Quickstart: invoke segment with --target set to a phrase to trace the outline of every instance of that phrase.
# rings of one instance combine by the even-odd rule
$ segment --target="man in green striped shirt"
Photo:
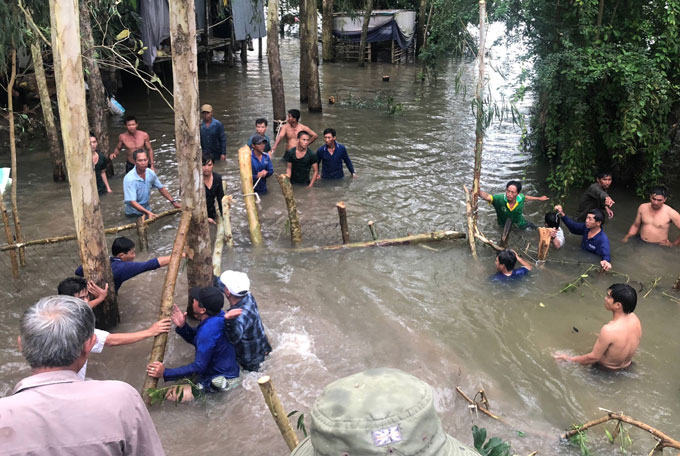
[[[545,195],[538,197],[527,195],[521,193],[522,183],[519,181],[509,181],[506,185],[506,192],[492,195],[481,190],[479,192],[479,196],[493,205],[496,212],[499,225],[504,225],[509,218],[515,226],[521,229],[525,229],[531,225],[523,216],[523,209],[525,201],[547,201],[549,198]]]

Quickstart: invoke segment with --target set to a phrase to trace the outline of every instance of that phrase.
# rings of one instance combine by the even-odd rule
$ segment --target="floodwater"
[[[509,287],[490,283],[494,252],[481,245],[479,264],[472,259],[465,241],[316,253],[293,253],[285,231],[286,209],[274,178],[259,206],[265,245],[254,249],[249,244],[235,151],[254,129],[254,118],[271,117],[268,66],[251,51],[247,66],[213,66],[200,80],[201,103],[210,102],[228,134],[228,159],[215,167],[224,176],[235,199],[232,217],[236,247],[223,255],[222,268],[247,271],[274,351],[261,370],[272,377],[286,409],[307,413],[324,385],[335,379],[370,367],[398,367],[423,379],[435,388],[438,408],[447,432],[470,444],[473,422],[510,442],[515,454],[577,455],[579,450],[558,440],[564,428],[604,415],[600,408],[627,413],[676,437],[680,436],[680,381],[678,324],[680,305],[665,294],[679,274],[677,251],[620,242],[642,201],[622,186],[613,188],[616,218],[605,226],[612,242],[614,274],[589,273],[587,283],[568,293],[559,293],[566,283],[575,281],[596,258],[579,251],[579,238],[568,235],[565,249],[550,252],[550,261],[526,280]],[[469,101],[477,72],[473,61],[451,61],[436,85],[419,84],[416,66],[372,64],[360,70],[353,62],[321,65],[322,100],[335,95],[336,105],[324,104],[324,114],[302,114],[302,122],[318,132],[333,126],[348,150],[359,177],[295,191],[306,246],[341,243],[335,202],[346,201],[352,240],[369,240],[367,221],[374,220],[381,239],[444,229],[465,230],[463,183],[471,184],[474,122]],[[254,374],[247,375],[242,388],[200,404],[155,406],[150,410],[168,455],[284,455],[288,451],[263,401]],[[58,282],[78,263],[75,243],[29,250],[29,264],[38,264],[14,287],[3,285],[4,305],[0,307],[0,396],[30,371],[15,347],[19,315],[41,296],[54,293]],[[629,280],[641,291],[637,312],[643,325],[643,339],[632,368],[622,373],[606,373],[576,365],[555,363],[551,353],[561,350],[576,354],[589,352],[600,327],[611,318],[603,306],[604,291],[612,283]],[[52,183],[43,142],[20,145],[19,202],[26,239],[68,234],[74,230],[67,186]],[[482,188],[499,193],[508,179],[522,178],[527,194],[547,194],[545,167],[519,149],[520,129],[507,120],[492,125],[485,140]],[[141,91],[120,94],[119,100],[151,136],[161,179],[177,197],[172,114],[157,98]],[[118,296],[122,321],[115,331],[135,331],[147,327],[156,317],[164,274],[161,269],[126,282]],[[119,379],[141,389],[151,341],[110,349],[92,356],[87,374],[94,379]],[[519,70],[512,53],[499,46],[492,54],[493,65],[508,77],[490,76],[494,98],[509,97],[511,76]],[[101,198],[105,226],[124,224],[121,156],[111,183],[114,193]],[[288,108],[297,108],[297,40],[282,41],[282,62]],[[494,412],[506,419],[510,425],[472,414],[454,389],[458,385],[470,395],[484,387]],[[151,253],[139,253],[139,259],[170,252],[176,220],[166,220],[151,228]],[[165,364],[177,367],[193,360],[193,349],[173,334]],[[607,444],[602,427],[590,431],[590,449],[612,455],[618,448]],[[485,205],[480,214],[481,229],[492,239],[500,235],[492,210]],[[632,431],[634,454],[646,454],[655,442],[641,431]],[[530,202],[524,210],[529,219],[539,224],[552,203]],[[511,236],[512,247],[536,249],[533,232]],[[390,115],[384,106],[370,102],[390,95],[403,109],[400,115]],[[455,94],[455,75],[460,71],[469,95]],[[112,148],[123,126],[120,119],[112,119]],[[171,208],[156,194],[151,201],[155,212]],[[565,201],[567,212],[574,211],[578,194]],[[185,280],[180,280],[177,302],[184,303]],[[277,158],[276,172],[286,170]],[[389,83],[381,82],[384,74],[392,76]]]

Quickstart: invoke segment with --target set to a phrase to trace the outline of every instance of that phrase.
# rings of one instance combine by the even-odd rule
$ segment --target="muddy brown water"
[[[557,293],[566,283],[577,279],[595,258],[579,251],[579,238],[568,235],[565,249],[549,253],[552,261],[525,281],[508,287],[488,283],[493,270],[493,251],[481,246],[479,264],[472,260],[465,242],[305,254],[287,252],[290,242],[284,231],[286,210],[275,179],[269,179],[270,192],[259,205],[266,246],[250,248],[238,177],[236,150],[253,130],[255,117],[272,118],[266,58],[259,62],[255,51],[245,67],[212,66],[200,79],[201,103],[210,102],[228,134],[228,159],[215,168],[224,175],[236,202],[232,214],[236,247],[223,255],[223,267],[248,272],[274,351],[261,370],[272,377],[286,408],[307,413],[325,383],[371,366],[395,366],[419,376],[434,387],[445,429],[464,442],[471,443],[473,422],[510,441],[516,454],[577,455],[579,450],[560,442],[557,435],[568,426],[604,415],[599,407],[626,413],[680,438],[680,382],[678,325],[680,306],[663,294],[680,274],[677,251],[620,242],[641,201],[624,188],[614,187],[616,218],[605,226],[612,242],[615,275],[591,274],[586,284],[570,293]],[[346,201],[352,239],[368,240],[367,220],[375,220],[380,238],[445,229],[464,230],[464,183],[470,183],[475,128],[469,99],[455,94],[455,75],[460,70],[467,87],[474,87],[475,62],[452,60],[435,86],[416,83],[417,67],[373,64],[359,70],[352,62],[321,65],[322,97],[336,96],[337,104],[324,104],[324,114],[302,114],[302,121],[319,133],[332,126],[347,147],[359,177],[296,191],[306,246],[341,242],[335,202]],[[151,413],[168,455],[287,454],[286,447],[263,401],[254,374],[249,374],[239,390],[192,405],[152,407]],[[643,325],[643,339],[632,368],[623,373],[605,373],[575,365],[555,363],[551,353],[562,349],[575,354],[589,351],[599,329],[610,317],[602,305],[607,285],[627,279],[642,288],[637,311]],[[29,251],[41,265],[16,287],[2,285],[3,304],[0,308],[0,395],[8,394],[16,382],[30,373],[15,345],[20,313],[41,296],[54,293],[58,282],[78,262],[74,242],[59,248]],[[25,236],[30,239],[71,233],[73,225],[67,186],[52,183],[44,143],[37,140],[19,146],[19,202]],[[546,170],[518,147],[521,131],[508,120],[492,125],[485,140],[482,187],[499,193],[508,179],[522,178],[527,194],[547,194]],[[176,196],[178,189],[173,143],[173,116],[157,98],[140,92],[121,93],[120,101],[152,138],[160,178]],[[156,316],[165,272],[156,270],[125,283],[119,296],[122,320],[116,332],[145,329]],[[88,374],[93,379],[119,379],[141,389],[151,341],[110,349],[91,357]],[[281,47],[288,108],[297,107],[297,40],[284,39]],[[101,199],[106,227],[125,223],[122,199],[122,159],[110,184],[115,192]],[[510,426],[471,413],[454,389],[458,385],[470,394],[484,387],[494,412],[509,420]],[[176,220],[167,220],[151,229],[151,253],[140,253],[140,259],[170,252]],[[177,366],[190,362],[194,351],[176,335],[171,336],[166,365]],[[493,55],[494,65],[510,76],[519,70],[512,53],[499,48]],[[401,115],[391,116],[382,105],[356,106],[381,94],[404,106]],[[496,239],[500,234],[491,208],[483,206],[480,219],[483,231]],[[602,454],[614,454],[601,428],[590,431],[591,448]],[[654,442],[641,431],[632,431],[635,455],[648,452]],[[531,202],[524,209],[529,220],[540,222],[551,203]],[[494,94],[510,95],[509,79],[491,76]],[[536,242],[533,234],[512,235],[511,242],[517,249]],[[156,212],[170,207],[156,194],[151,203]],[[123,131],[122,119],[111,120],[111,133]],[[566,209],[575,209],[576,193],[566,201]],[[648,296],[642,297],[656,277],[662,277]],[[276,158],[277,173],[286,169]],[[390,83],[381,82],[384,74],[390,74]],[[186,293],[183,279],[177,294]]]

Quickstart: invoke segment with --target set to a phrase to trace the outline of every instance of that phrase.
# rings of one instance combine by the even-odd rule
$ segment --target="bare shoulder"
[[[150,137],[148,133],[140,130],[139,132],[141,135],[141,136],[145,141],[150,139]]]

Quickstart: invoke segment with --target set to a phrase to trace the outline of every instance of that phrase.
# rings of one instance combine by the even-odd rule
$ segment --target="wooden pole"
[[[81,259],[85,277],[100,285],[109,283],[109,292],[106,300],[94,309],[98,327],[105,329],[113,327],[119,320],[119,315],[104,229],[100,205],[93,168],[89,137],[85,90],[84,85],[78,11],[78,3],[72,0],[50,0],[50,8],[52,43],[62,137],[67,166],[73,214]]]
[[[222,221],[223,219],[224,233],[224,240],[230,248],[234,246],[232,230],[230,219],[230,211],[233,199],[232,195],[226,195],[227,190],[227,186],[226,181],[222,180],[223,190],[225,194],[222,200],[223,212]]]
[[[263,53],[263,49],[262,38],[258,38],[258,59],[261,60],[262,60]]]
[[[626,415],[610,412],[605,416],[588,422],[577,428],[579,429],[573,429],[565,433],[560,436],[561,439],[567,439],[578,433],[596,425],[602,424],[611,420],[620,421],[634,426],[646,431],[660,441],[655,448],[661,448],[668,447],[676,449],[680,449],[680,441],[674,439],[662,432],[640,421],[634,419]]]
[[[434,232],[407,236],[400,238],[387,239],[363,242],[357,242],[345,244],[299,248],[294,250],[294,252],[306,253],[324,251],[332,251],[356,248],[361,248],[381,246],[381,247],[411,244],[412,245],[424,243],[435,242],[458,239],[465,239],[466,233],[451,231],[438,231]]]
[[[185,245],[192,215],[191,211],[185,209],[182,214],[173,246],[170,260],[164,282],[159,314],[159,319],[170,317],[171,312],[174,301],[174,293],[181,260]],[[167,343],[168,333],[162,333],[155,336],[149,362],[163,362]],[[143,397],[146,404],[150,404],[150,398],[148,392],[149,388],[156,388],[158,383],[158,379],[147,375],[142,390]]]
[[[144,222],[144,217],[142,216],[137,219],[135,223],[138,237],[138,250],[141,251],[148,250],[148,242],[146,230],[146,226]]]
[[[280,60],[279,45],[279,36],[278,32],[279,26],[279,0],[269,0],[267,11],[267,56],[272,97],[274,137],[278,134],[277,119],[286,119],[286,114],[284,87]]]
[[[10,197],[16,242],[19,243],[23,242],[19,213],[18,210],[16,190],[18,185],[17,166],[15,135],[15,128],[12,92],[16,78],[16,49],[12,46],[11,53],[11,73],[7,88],[8,98],[9,135],[11,162],[11,169],[12,181],[10,193]],[[25,252],[23,248],[19,248],[19,261],[21,266],[25,268]]]
[[[550,246],[551,242],[550,228],[540,227],[538,229],[539,234],[538,253],[538,261],[544,261],[547,259]]]
[[[308,53],[307,48],[309,45],[310,40],[308,38],[309,34],[307,16],[305,10],[307,7],[307,0],[299,0],[299,29],[300,57],[299,74],[300,104],[308,102],[309,88],[308,90],[310,68],[307,59]],[[282,117],[278,119],[283,119],[286,117]]]
[[[187,259],[187,279],[189,288],[196,286],[209,286],[212,282],[212,246],[208,224],[207,209],[203,178],[201,172],[200,119],[195,11],[194,1],[169,0],[169,26],[172,54],[174,125],[177,164],[180,186],[180,196],[183,208],[192,212],[191,220],[187,236],[187,244],[194,254]]]
[[[222,203],[223,211],[221,217],[218,218],[218,224],[215,245],[212,258],[213,270],[213,275],[218,277],[221,273],[221,260],[223,248],[225,241],[229,247],[233,247],[233,243],[230,220],[230,211],[232,196],[230,195],[225,195],[222,199]],[[222,181],[223,190],[226,192],[227,188],[225,181]]]
[[[37,38],[30,44],[31,52],[36,78],[44,122],[48,140],[48,148],[52,162],[53,170],[53,180],[56,182],[62,182],[66,180],[66,172],[64,154],[59,142],[57,130],[46,78],[40,43]]]
[[[258,379],[258,384],[262,392],[265,401],[290,451],[294,450],[298,446],[299,442],[298,438],[290,423],[289,419],[277,394],[273,384],[269,376],[264,376]]]
[[[16,247],[10,225],[10,221],[7,212],[6,207],[3,200],[3,195],[4,194],[0,193],[0,212],[1,210],[5,234],[7,241],[9,247],[12,247],[9,252],[12,269],[12,274],[15,279],[19,279],[19,265],[17,260]]]
[[[376,241],[378,240],[377,232],[376,230],[374,221],[369,221],[368,223],[368,227],[373,240]]]
[[[306,3],[304,8],[305,18],[300,18],[307,23],[307,33],[306,38],[309,43],[305,46],[306,54],[301,62],[308,66],[308,82],[307,86],[308,94],[307,100],[308,104],[308,111],[313,112],[322,112],[322,105],[320,93],[320,86],[318,66],[319,61],[318,40],[317,13],[317,0],[300,0]]]
[[[340,227],[341,227],[342,240],[343,244],[348,244],[350,240],[347,220],[346,209],[346,204],[341,201],[336,204],[337,209],[338,211]]]
[[[294,245],[299,245],[302,241],[301,229],[299,219],[298,213],[291,183],[290,182],[290,178],[285,174],[279,174],[276,176],[280,186],[286,203],[290,225],[291,236],[291,240]]]
[[[248,146],[243,146],[238,151],[239,164],[241,179],[242,190],[244,198],[249,226],[251,241],[253,245],[261,245],[263,241],[256,203],[256,199],[253,186],[252,173],[251,151]]]
[[[333,51],[333,37],[332,33],[333,21],[333,12],[334,0],[322,0],[322,57],[324,62],[329,62],[334,60]]]
[[[465,185],[463,185],[466,197],[466,215],[467,225],[468,241],[473,258],[477,258],[475,237],[476,231],[476,224],[474,218],[474,213],[472,207],[472,198],[470,195],[469,191]]]
[[[364,66],[365,60],[365,51],[367,44],[367,35],[371,16],[373,8],[373,0],[365,0],[362,26],[360,38],[358,61],[358,66]]]

